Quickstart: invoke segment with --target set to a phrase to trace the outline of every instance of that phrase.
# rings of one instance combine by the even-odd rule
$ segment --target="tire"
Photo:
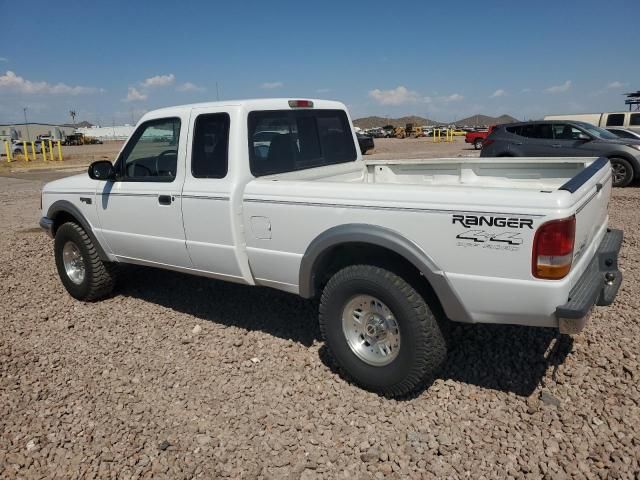
[[[482,147],[483,142],[482,139],[476,139],[473,144],[475,149],[478,150],[480,150]]]
[[[347,378],[365,389],[391,397],[402,396],[429,382],[444,363],[446,356],[446,342],[437,320],[424,298],[405,280],[391,271],[371,265],[353,265],[338,271],[328,282],[322,293],[319,318],[321,334],[329,351]],[[381,353],[384,349],[380,346],[366,341],[363,335],[358,336],[358,331],[371,331],[370,322],[375,321],[375,313],[366,312],[370,305],[374,305],[376,300],[388,309],[377,307],[377,311],[390,312],[391,317],[384,313],[379,318],[394,318],[395,322],[383,337],[393,343],[397,332],[397,344],[393,344],[384,357]],[[350,305],[368,305],[358,313],[359,306],[352,311]]]
[[[625,187],[629,185],[632,181],[635,173],[632,166],[630,162],[623,158],[611,158],[610,160],[612,168],[613,178],[613,187]]]
[[[74,298],[84,301],[95,301],[110,294],[115,284],[116,274],[116,264],[102,261],[88,234],[77,223],[67,222],[57,229],[54,242],[54,251],[57,270],[63,284],[68,293]]]

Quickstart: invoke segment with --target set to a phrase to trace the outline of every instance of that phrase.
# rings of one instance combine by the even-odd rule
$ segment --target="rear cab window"
[[[250,167],[252,174],[256,177],[354,161],[357,157],[355,145],[347,116],[343,110],[306,110],[253,111],[249,113],[248,122]]]

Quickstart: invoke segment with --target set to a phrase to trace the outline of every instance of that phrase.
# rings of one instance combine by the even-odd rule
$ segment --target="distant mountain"
[[[386,125],[400,126],[404,127],[408,123],[412,123],[417,126],[430,125],[439,125],[439,122],[427,118],[416,116],[408,116],[397,118],[388,118],[375,116],[371,116],[354,120],[353,122],[355,126],[363,129],[367,129],[377,127],[382,127]]]
[[[508,123],[516,122],[519,120],[509,115],[505,114],[498,117],[493,117],[485,115],[479,114],[478,115],[474,115],[455,121],[456,125],[460,126],[467,125],[471,126],[482,125],[492,125]]]
[[[388,118],[376,116],[371,116],[353,120],[354,125],[363,129],[368,129],[376,127],[382,127],[386,125],[400,126],[404,127],[408,123],[412,123],[417,126],[430,125],[446,125],[450,122],[442,122],[418,116],[406,116],[398,118]],[[472,126],[491,125],[516,122],[519,121],[515,118],[505,114],[498,117],[495,117],[479,114],[458,120],[454,123],[459,126],[467,125]]]

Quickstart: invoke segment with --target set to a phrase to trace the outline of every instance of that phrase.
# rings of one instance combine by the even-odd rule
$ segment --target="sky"
[[[374,115],[393,117],[415,114],[446,122],[474,114],[498,115],[508,113],[519,119],[542,118],[545,114],[626,110],[622,93],[640,89],[640,67],[636,26],[637,0],[581,1],[468,1],[407,3],[367,1],[325,0],[318,2],[286,1],[156,1],[63,2],[59,8],[53,1],[28,1],[29,11],[0,26],[0,123],[24,121],[24,107],[29,121],[57,123],[70,121],[69,110],[77,111],[76,120],[106,125],[136,122],[143,113],[158,107],[204,101],[267,97],[324,98],[340,100],[348,106],[353,118]],[[19,2],[0,0],[2,12],[14,11]]]

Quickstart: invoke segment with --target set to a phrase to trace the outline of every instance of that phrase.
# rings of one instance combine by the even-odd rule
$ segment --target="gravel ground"
[[[319,339],[316,305],[276,291],[234,285],[143,268],[130,268],[112,298],[90,305],[72,300],[63,290],[55,271],[51,241],[37,230],[39,181],[0,178],[0,216],[5,227],[0,233],[0,478],[328,478],[640,478],[640,369],[639,278],[640,242],[640,188],[616,189],[611,209],[611,225],[626,228],[621,262],[626,279],[612,308],[597,308],[585,333],[572,337],[560,336],[551,330],[504,326],[456,326],[453,330],[453,346],[447,366],[431,388],[404,400],[389,400],[361,390],[341,380]]]

